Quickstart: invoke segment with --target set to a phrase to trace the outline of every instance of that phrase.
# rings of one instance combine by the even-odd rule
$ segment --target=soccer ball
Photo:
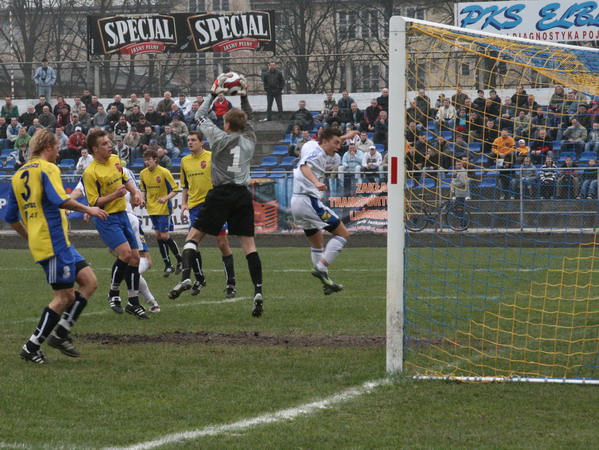
[[[243,75],[235,72],[230,72],[226,73],[223,73],[218,76],[214,82],[211,90],[216,94],[222,93],[227,96],[234,95],[245,95],[247,92],[247,81]]]

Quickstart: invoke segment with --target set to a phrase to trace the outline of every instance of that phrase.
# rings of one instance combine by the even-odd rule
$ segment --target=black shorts
[[[205,201],[193,227],[205,233],[216,236],[219,234],[225,222],[227,222],[229,233],[233,235],[244,236],[254,236],[255,232],[254,227],[254,212],[252,196],[248,188],[244,186],[228,185],[222,185],[214,188],[208,192]]]

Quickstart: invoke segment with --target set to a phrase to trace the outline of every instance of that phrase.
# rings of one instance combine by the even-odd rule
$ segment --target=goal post
[[[387,372],[423,379],[452,379],[468,382],[518,381],[599,384],[599,310],[598,193],[591,182],[599,179],[599,172],[589,160],[598,158],[599,145],[568,141],[568,127],[585,126],[585,136],[591,136],[595,119],[599,124],[599,108],[591,103],[599,97],[599,49],[526,40],[401,17],[391,17],[389,29],[389,147],[387,273]],[[439,122],[435,113],[455,94],[458,85],[473,103],[455,96],[458,108],[453,121]],[[458,204],[464,212],[452,226],[446,206]],[[410,121],[418,125],[410,145],[405,133]],[[465,172],[468,190],[461,196],[458,180]],[[505,150],[500,139],[513,138],[513,150]],[[559,98],[557,86],[564,86],[564,98],[554,107]],[[553,171],[551,158],[558,164]],[[543,178],[552,171],[554,178]]]

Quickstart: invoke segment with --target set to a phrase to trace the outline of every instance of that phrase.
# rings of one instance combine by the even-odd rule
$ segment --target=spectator
[[[72,111],[77,112],[78,110],[79,112],[81,107],[86,107],[86,105],[82,102],[80,97],[76,96],[75,98],[74,96],[74,101]]]
[[[373,141],[368,138],[368,134],[364,131],[360,131],[360,139],[357,144],[357,150],[361,151],[363,154],[368,153],[370,147],[374,145]]]
[[[52,111],[55,116],[58,117],[58,115],[62,113],[62,107],[66,105],[67,111],[68,112],[72,111],[70,105],[65,101],[63,96],[61,95],[57,95],[57,102],[54,106],[54,107]]]
[[[126,120],[125,114],[121,114],[118,119],[118,122],[115,124],[114,129],[115,135],[118,136],[124,137],[129,134],[131,130],[131,126]],[[114,108],[114,104],[113,107],[111,108]]]
[[[348,150],[344,155],[342,159],[341,164],[338,169],[339,175],[339,179],[341,180],[342,186],[346,184],[345,181],[348,177],[349,174],[354,174],[355,179],[359,179],[362,168],[362,163],[364,155],[360,150],[358,150],[355,144],[350,144]]]
[[[563,104],[566,99],[566,96],[563,88],[560,84],[554,88],[554,92],[551,97],[548,107],[550,111],[555,112],[559,112],[561,109]]]
[[[534,189],[539,180],[539,175],[537,170],[533,164],[530,156],[526,156],[523,161],[522,165],[519,170],[516,171],[515,176],[511,181],[510,186],[510,190],[512,193],[512,199],[514,199],[516,193],[520,192],[520,183],[522,186],[522,191],[530,197],[534,197]]]
[[[130,96],[129,100],[128,100],[124,103],[126,114],[130,114],[133,112],[133,108],[136,107],[140,108],[140,113],[141,111],[141,103],[139,99],[137,97],[136,93],[131,93]]]
[[[417,128],[417,124],[413,121],[408,123],[408,126],[405,131],[405,138],[407,143],[413,146],[419,136],[424,133]]]
[[[470,150],[468,144],[464,140],[462,134],[455,134],[455,140],[453,152],[453,157],[457,159],[462,159],[462,157],[467,157],[469,160]]]
[[[162,147],[158,147],[156,151],[157,151],[158,157],[158,164],[163,167],[172,172],[172,163],[171,158],[167,155],[167,151]]]
[[[354,102],[350,105],[350,110],[347,115],[348,119],[346,126],[346,131],[348,125],[351,124],[354,129],[358,129],[365,128],[366,124],[365,125],[365,120],[364,113],[356,106],[358,105]]]
[[[33,124],[28,128],[27,133],[29,136],[33,136],[37,130],[44,128],[40,123],[38,118],[36,118],[35,120],[34,118]],[[24,125],[23,128],[26,128]]]
[[[39,117],[43,112],[43,107],[45,106],[49,106],[50,108],[50,104],[47,101],[46,97],[42,95],[43,96],[39,96],[39,100],[38,104],[35,105],[35,110]]]
[[[322,122],[326,121],[328,115],[332,112],[332,108],[337,105],[337,101],[333,98],[333,92],[329,91],[326,98],[323,102],[323,107],[321,111],[321,115],[320,120]]]
[[[160,113],[154,110],[154,106],[148,106],[147,112],[145,113],[145,117],[149,123],[153,126],[156,133],[160,133],[162,128],[163,123],[163,119]]]
[[[32,125],[33,125],[33,120],[39,117],[33,105],[31,104],[27,106],[27,111],[20,115],[18,119],[19,122],[24,126],[28,128]]]
[[[87,131],[87,128],[83,126],[83,125],[79,120],[77,114],[72,114],[71,117],[71,122],[65,127],[63,127],[64,131],[65,135],[66,133],[67,138],[74,134],[77,127],[81,127],[83,132]]]
[[[512,101],[510,97],[506,97],[504,103],[501,108],[500,112],[499,125],[500,129],[507,128],[512,134],[514,130],[514,119],[517,115],[516,108]]]
[[[14,150],[19,151],[19,150],[23,144],[27,148],[28,145],[31,138],[32,137],[27,134],[27,130],[25,127],[21,127],[18,132],[18,135],[14,142],[14,147],[13,145]]]
[[[303,99],[298,102],[298,110],[291,114],[290,119],[291,123],[287,127],[285,134],[289,134],[295,125],[299,126],[301,130],[306,130],[311,131],[314,125],[314,119],[310,111],[306,110],[306,103]]]
[[[528,95],[527,98],[526,109],[526,113],[531,119],[535,117],[537,115],[537,111],[539,107],[539,106],[535,99],[534,95]]]
[[[426,128],[426,119],[425,117],[416,106],[416,102],[413,98],[410,102],[410,106],[406,109],[407,123],[415,122],[418,129],[422,131]],[[366,113],[368,123],[369,131],[374,131],[374,123],[378,117],[380,111],[376,112],[376,118],[370,122],[369,114],[369,110],[372,106],[372,102],[370,107],[367,108]]]
[[[214,121],[218,127],[222,129],[224,122],[223,118],[226,113],[233,108],[233,107],[230,101],[228,101],[223,93],[219,93],[210,110],[213,112],[217,119]]]
[[[83,105],[79,107],[78,112],[79,110],[78,117],[79,121],[85,133],[91,128],[92,124],[93,116],[88,113],[85,105]],[[73,113],[73,115],[77,115],[76,110]],[[73,131],[74,133],[74,128]]]
[[[342,93],[342,97],[338,100],[337,104],[341,113],[348,113],[351,107],[351,104],[355,102],[353,98],[350,96],[348,91],[345,89]]]
[[[522,109],[526,110],[527,104],[528,95],[524,89],[523,86],[519,85],[518,87],[517,85],[516,93],[512,95],[511,100],[512,104],[518,109]]]
[[[129,161],[133,161],[136,158],[140,157],[141,153],[140,152],[140,146],[141,136],[138,132],[136,127],[132,127],[130,131],[123,139],[124,144],[130,149],[130,154]]]
[[[494,118],[497,118],[500,114],[502,103],[501,99],[494,88],[489,91],[489,98],[496,108],[492,110],[496,112],[493,115]]]
[[[0,115],[3,116],[9,122],[12,117],[18,118],[19,116],[18,106],[12,102],[12,97],[6,95],[5,100],[5,104],[1,107]]]
[[[378,103],[377,99],[371,99],[370,105],[366,108],[364,117],[364,121],[361,126],[360,130],[365,131],[374,132],[374,125],[379,116],[380,113],[383,109]],[[411,106],[407,111],[408,123],[416,120],[417,113],[415,109],[415,103],[413,100],[410,102]],[[420,117],[423,119],[423,116]]]
[[[570,125],[569,121],[570,115],[577,111],[577,107],[578,103],[575,101],[573,93],[568,93],[565,100],[561,103],[561,109],[558,110],[559,114],[557,116],[563,130]],[[574,106],[574,112],[570,113],[570,109],[573,104]]]
[[[70,114],[68,105],[64,104],[59,108],[60,112],[56,117],[56,126],[59,127],[66,127],[71,121],[71,114]]]
[[[434,147],[426,145],[426,150],[425,157],[423,165],[423,170],[425,171],[425,175],[437,179],[439,176],[439,172],[444,168],[445,164],[444,160],[443,155],[436,151]],[[417,152],[421,152],[420,151],[417,146]],[[422,135],[421,139],[424,137]]]
[[[108,105],[108,109],[110,112],[111,106],[115,106],[120,114],[124,114],[125,110],[125,106],[123,102],[122,101],[122,97],[118,94],[114,96],[114,100]]]
[[[181,151],[180,149],[182,146],[182,142],[180,138],[177,134],[173,133],[171,125],[166,125],[165,128],[164,133],[160,135],[158,141],[158,145],[166,150],[168,155],[171,159],[178,157]]]
[[[421,113],[424,117],[425,121],[423,125],[426,128],[428,124],[428,121],[432,119],[431,115],[432,113],[431,109],[430,98],[426,95],[426,91],[421,87],[418,91],[418,95],[415,99],[416,107],[417,111]]]
[[[465,94],[462,90],[462,86],[458,84],[456,87],[456,94],[454,94],[451,98],[451,104],[457,109],[461,108],[461,107],[465,106],[465,100],[469,98],[467,94]]]
[[[174,133],[178,135],[181,139],[183,147],[187,147],[187,140],[189,133],[189,131],[185,123],[180,120],[179,116],[175,115],[170,125]]]
[[[111,105],[113,106],[110,106],[107,112],[107,118],[108,122],[107,126],[111,127],[113,130],[114,128],[118,122],[121,115],[116,105]]]
[[[2,150],[9,147],[10,142],[7,138],[7,129],[9,125],[4,117],[0,115],[0,150]]]
[[[477,91],[477,98],[474,99],[472,103],[472,108],[482,114],[484,112],[486,100],[484,96],[485,95],[484,90],[480,89],[478,90]]]
[[[537,137],[539,128],[542,128],[550,130],[551,125],[551,121],[547,113],[543,109],[542,107],[537,107],[536,115],[532,118],[531,123],[531,138]]]
[[[135,125],[132,124],[132,127],[137,129],[139,134],[143,134],[145,130],[146,126],[151,126],[149,127],[153,128],[151,124],[147,121],[147,119],[143,115]]]
[[[178,98],[179,99],[175,101],[175,103],[184,116],[191,110],[191,105],[192,105],[191,101],[188,100],[185,94],[181,93],[179,93]]]
[[[388,135],[388,129],[387,114],[385,111],[381,111],[378,119],[375,123],[375,127],[373,141],[376,144],[383,144],[387,149]]]
[[[499,169],[498,182],[498,186],[500,190],[500,200],[505,199],[508,195],[512,182],[514,178],[514,172],[515,152],[511,152],[504,155],[504,159],[497,161],[497,168]]]
[[[530,139],[531,127],[531,120],[529,116],[527,116],[525,110],[521,109],[518,111],[518,115],[514,121],[514,137],[521,138]]]
[[[333,107],[331,114],[328,117],[326,121],[326,127],[329,127],[333,125],[333,123],[337,123],[341,129],[342,134],[344,130],[347,123],[349,119],[346,113],[342,112],[338,105]]]
[[[45,57],[42,61],[42,65],[36,69],[33,79],[38,89],[38,95],[44,95],[47,99],[51,99],[52,88],[56,81],[56,72],[48,63],[48,61]]]
[[[597,193],[598,177],[599,175],[597,169],[596,162],[596,158],[591,158],[588,163],[588,165],[585,169],[582,175],[583,179],[580,195],[577,197],[580,198],[593,199]]]
[[[68,142],[68,152],[64,155],[59,155],[63,158],[71,158],[77,160],[81,155],[81,151],[86,145],[86,137],[83,133],[81,127],[75,127],[75,133],[70,136]]]
[[[468,142],[480,142],[483,136],[483,131],[484,125],[483,120],[479,113],[473,110],[469,115],[468,126],[467,128]]]
[[[337,152],[336,152],[331,155],[326,154],[325,161],[325,168],[326,178],[332,178],[336,175],[341,164],[341,158]]]
[[[455,134],[460,134],[463,138],[468,128],[468,117],[465,108],[460,108],[457,114],[455,122]]]
[[[301,150],[303,146],[303,145],[312,140],[312,139],[309,132],[304,130],[303,129],[301,138],[297,140],[297,141],[294,147],[290,146],[289,155],[290,156],[294,156],[299,157],[301,154]],[[293,148],[293,152],[292,154],[292,150]]]
[[[486,125],[483,129],[482,145],[482,149],[483,153],[487,154],[491,154],[494,141],[499,137],[500,133],[495,121],[494,123],[493,119],[488,117],[486,121]]]
[[[16,148],[12,155],[14,157],[15,161],[15,170],[19,169],[24,165],[28,158],[28,144],[27,144],[22,143],[18,148]],[[26,135],[24,136],[28,137],[30,136]]]
[[[382,158],[381,154],[377,151],[375,146],[371,145],[368,152],[363,155],[362,161],[362,165],[363,171],[365,175],[370,182],[374,182],[377,175],[382,164]]]
[[[572,195],[567,195],[567,198],[580,198],[578,194],[580,186],[580,178],[576,170],[577,166],[571,157],[567,157],[559,173],[557,183],[557,198],[564,198],[564,187],[568,193],[572,190]]]
[[[19,134],[19,131],[22,126],[18,122],[16,117],[11,117],[10,122],[6,130],[7,138],[9,142],[5,144],[5,148],[14,148],[14,143],[17,138]]]
[[[493,142],[492,149],[492,153],[496,156],[493,156],[497,159],[505,159],[509,155],[515,151],[515,142],[513,138],[509,136],[509,132],[507,129],[503,129],[500,136]]]
[[[562,151],[575,151],[578,157],[584,149],[587,138],[587,129],[579,124],[577,117],[573,117],[571,120],[572,125],[563,132]]]
[[[85,88],[80,98],[80,101],[87,107],[92,101],[92,95],[90,90],[86,88]]]
[[[467,199],[470,198],[470,193],[469,180],[466,168],[461,160],[457,160],[455,170],[455,175],[451,182],[451,195],[455,200],[457,206],[463,208]]]
[[[183,112],[179,107],[177,103],[176,102],[171,105],[171,109],[169,113],[166,116],[165,123],[171,123],[174,117],[178,116],[181,122],[184,118],[184,114]]]
[[[75,173],[81,175],[93,160],[93,158],[89,153],[88,149],[86,148],[82,148],[81,151],[81,155],[76,164]]]
[[[530,150],[528,146],[527,147],[526,142],[524,139],[520,139],[517,144],[516,151],[515,149],[516,159],[516,163],[521,164],[525,157],[529,156]]]
[[[126,120],[130,123],[132,127],[137,127],[139,123],[140,120],[145,117],[143,113],[141,112],[140,107],[136,105],[137,106],[133,106],[131,111],[126,116]]]
[[[149,125],[145,127],[144,132],[140,137],[140,143],[139,141],[140,150],[140,154],[142,154],[149,149],[151,142],[157,143],[159,137],[153,130],[152,126]]]
[[[54,129],[56,125],[56,118],[50,111],[50,106],[46,105],[43,108],[42,115],[41,113],[38,117],[40,123],[44,128],[48,128],[52,130],[54,130]]]
[[[97,96],[93,95],[92,94],[90,104],[87,105],[87,111],[90,115],[94,116],[99,110],[100,107],[103,106],[99,101]]]
[[[437,111],[436,118],[436,130],[438,134],[442,131],[451,130],[454,128],[456,115],[456,111],[453,105],[450,104],[450,100],[448,98],[444,98],[443,103]]]
[[[194,101],[191,105],[191,107],[189,111],[184,117],[184,122],[187,126],[190,131],[195,131],[197,128],[197,124],[195,119],[195,115],[198,110],[199,110],[200,106],[200,104],[196,101]]]
[[[420,179],[424,161],[424,154],[417,152],[415,146],[408,144],[407,149],[405,160],[405,168],[407,172],[407,176],[413,179]]]
[[[553,151],[553,142],[547,135],[547,130],[542,128],[537,131],[538,136],[532,140],[530,153],[533,161],[535,164],[539,164],[543,162],[545,157],[548,153]]]
[[[268,70],[262,73],[262,79],[265,92],[266,90],[267,100],[267,116],[265,120],[272,121],[272,107],[273,101],[276,101],[279,114],[279,119],[282,119],[283,110],[282,99],[282,93],[285,82],[282,72],[278,70],[274,61],[270,61],[269,64]]]
[[[140,102],[140,106],[141,112],[145,115],[147,114],[149,106],[153,108],[153,111],[156,107],[156,105],[154,101],[148,92],[143,93],[143,98]]]
[[[586,104],[582,103],[581,102],[578,106],[578,111],[575,117],[576,117],[580,125],[587,129],[590,129],[592,125],[591,118],[591,117],[588,113],[588,108]]]
[[[299,125],[293,125],[291,132],[289,135],[289,139],[288,154],[290,156],[296,156],[295,153],[295,147],[298,141],[302,138],[302,133],[304,132],[300,129]]]
[[[105,130],[105,129],[109,128],[109,122],[108,115],[105,111],[103,106],[99,104],[97,113],[93,115],[92,123],[92,127],[96,127],[101,128]]]
[[[591,131],[588,134],[587,142],[585,146],[585,151],[590,152],[590,151],[597,152],[599,151],[599,122],[593,122]]]
[[[68,152],[68,137],[64,132],[63,128],[57,128],[55,132],[55,134],[58,140],[58,149],[59,155]]]
[[[117,134],[115,138],[116,139],[116,143],[113,148],[113,152],[122,160],[129,163],[130,157],[130,148],[124,143],[124,139],[122,135]]]
[[[388,105],[389,99],[389,92],[388,88],[383,88],[380,96],[376,99],[377,103],[377,105],[381,107],[381,109],[387,112],[388,113],[389,112],[388,108],[389,104]]]
[[[540,190],[541,197],[547,199],[554,198],[554,193],[555,185],[557,181],[558,173],[558,169],[553,161],[553,157],[551,155],[547,155],[544,163],[539,172],[540,181],[541,185]]]
[[[451,154],[450,146],[446,139],[441,135],[439,135],[435,146],[437,152],[441,153],[445,158],[446,159],[450,158]]]
[[[344,141],[342,143],[341,149],[339,152],[340,156],[342,157],[348,149],[350,144],[353,144],[357,146],[357,145],[360,140],[360,135],[359,133],[355,134],[349,134],[351,133],[349,132],[354,130],[353,126],[350,123],[346,128],[346,135],[351,135]]]

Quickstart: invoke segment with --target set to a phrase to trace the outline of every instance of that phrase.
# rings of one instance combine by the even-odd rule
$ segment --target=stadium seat
[[[419,189],[434,189],[436,185],[435,180],[436,179],[429,178],[425,178],[423,182],[423,183],[417,185],[416,188]]]
[[[318,111],[312,111],[310,112],[312,116],[313,117],[314,117],[320,114]]]
[[[447,189],[451,188],[451,186],[452,178],[443,178],[440,182],[440,187],[443,189]]]
[[[4,167],[3,166],[3,170],[7,171],[14,170],[16,162],[14,159],[10,159],[12,160],[7,161]]]
[[[266,170],[255,169],[250,173],[251,178],[265,178],[267,177],[267,173]]]
[[[480,142],[470,142],[469,145],[470,150],[474,152],[481,152],[482,148],[482,143]]]
[[[565,162],[566,158],[570,157],[571,158],[574,160],[576,159],[576,154],[577,153],[568,151],[569,152],[561,152],[559,159],[559,162]]]
[[[279,141],[282,143],[290,144],[291,142],[291,134],[286,134],[283,140]]]
[[[478,188],[496,188],[497,186],[497,182],[496,177],[484,177],[480,183]]]
[[[59,168],[62,169],[67,170],[74,169],[75,167],[75,163],[74,159],[63,159],[58,165]]]
[[[130,167],[130,169],[135,171],[139,171],[145,168],[144,158],[135,158]]]
[[[428,121],[427,125],[427,129],[433,132],[435,132],[436,128],[436,122],[434,121]]]
[[[181,157],[188,156],[191,152],[189,148],[188,147],[184,147],[181,152]]]
[[[379,153],[385,153],[385,148],[384,144],[374,144],[376,148]]]
[[[263,168],[270,167],[276,167],[278,164],[278,160],[276,157],[272,156],[268,156],[264,158],[260,165],[260,167],[265,167]]]
[[[477,158],[475,159],[474,164],[479,165],[484,165],[488,164],[489,160],[488,156],[483,154],[484,155],[481,155]]]
[[[1,157],[4,158],[8,158],[13,151],[14,153],[14,149],[12,148],[6,148],[8,149],[3,149],[2,152]]]
[[[275,168],[270,171],[269,178],[285,178],[286,176],[286,169],[278,167],[279,168]]]
[[[293,156],[287,156],[283,157],[279,165],[280,166],[286,169],[290,169],[294,168],[294,162],[297,158]]]
[[[595,152],[590,151],[588,152],[582,152],[580,157],[579,159],[579,163],[583,163],[586,164],[591,159],[597,159],[597,153]]]
[[[442,131],[441,134],[446,141],[451,141],[453,138],[453,132],[449,130],[447,131]]]
[[[407,178],[406,181],[406,187],[410,189],[413,189],[416,185],[416,181],[411,178]]]
[[[368,139],[372,140],[374,136],[374,133],[372,132],[367,132],[367,135]]]
[[[275,146],[273,150],[270,155],[271,156],[275,157],[282,156],[287,156],[289,153],[288,147],[285,145],[278,145],[280,146]]]
[[[555,152],[559,152],[561,149],[561,141],[553,141],[553,149],[554,155],[555,157]]]

